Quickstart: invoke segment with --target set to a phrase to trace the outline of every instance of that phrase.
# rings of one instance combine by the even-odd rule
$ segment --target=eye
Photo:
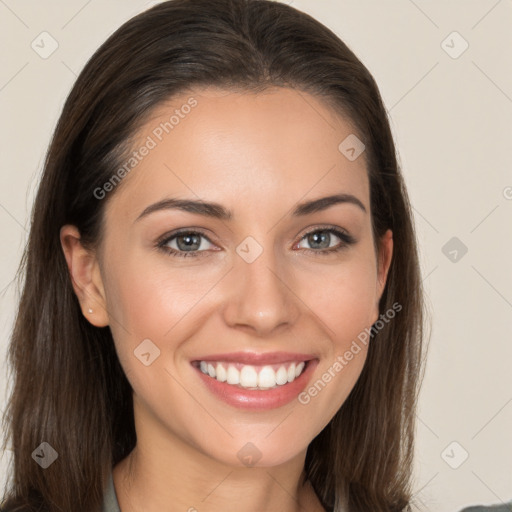
[[[169,254],[169,255],[179,257],[196,257],[200,255],[199,253],[205,252],[213,246],[212,242],[203,233],[196,231],[189,231],[183,230],[166,237],[157,243],[157,247]]]
[[[199,231],[189,230],[182,230],[180,231],[165,235],[155,244],[157,248],[174,257],[201,257],[206,255],[214,246],[207,236]],[[299,243],[294,246],[294,248],[300,248],[309,253],[326,255],[340,251],[357,242],[351,235],[337,228],[319,228],[310,231],[304,235]],[[308,243],[312,248],[305,248],[300,246],[304,242]]]
[[[351,235],[337,228],[323,228],[310,231],[304,235],[299,243],[294,247],[302,248],[300,244],[304,242],[308,243],[313,249],[304,248],[308,252],[325,255],[342,250],[355,243],[356,241]],[[336,243],[336,238],[340,240],[340,242]]]

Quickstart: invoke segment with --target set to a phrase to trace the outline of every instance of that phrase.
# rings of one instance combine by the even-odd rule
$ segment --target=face
[[[343,140],[355,132],[349,121],[338,116],[318,98],[289,89],[271,89],[259,94],[201,89],[160,106],[136,136],[137,161],[106,202],[103,244],[93,260],[91,288],[79,292],[86,317],[95,325],[109,325],[122,366],[133,388],[136,424],[149,426],[160,440],[178,440],[194,450],[227,464],[241,466],[249,455],[261,466],[275,466],[300,454],[333,417],[355,385],[365,362],[368,347],[359,342],[359,351],[345,358],[358,336],[378,319],[378,302],[383,290],[392,250],[390,231],[380,242],[380,258],[374,249],[365,154],[351,161],[338,148]],[[337,200],[317,200],[338,195]]]

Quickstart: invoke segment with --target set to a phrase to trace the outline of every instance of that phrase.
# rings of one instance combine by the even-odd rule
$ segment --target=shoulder
[[[510,503],[505,503],[501,505],[483,506],[473,506],[465,508],[459,512],[512,512],[512,502],[508,502]]]

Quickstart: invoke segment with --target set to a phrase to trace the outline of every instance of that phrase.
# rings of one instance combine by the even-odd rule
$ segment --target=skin
[[[240,351],[262,352],[287,351],[311,354],[320,360],[310,383],[314,383],[379,316],[378,303],[384,289],[394,244],[389,230],[379,242],[379,257],[374,249],[365,154],[350,162],[337,147],[354,130],[349,121],[336,115],[323,101],[303,92],[273,88],[259,94],[231,92],[210,88],[193,91],[198,104],[127,176],[107,200],[104,236],[96,252],[83,249],[77,228],[68,224],[61,229],[61,242],[83,313],[94,326],[110,326],[119,358],[133,390],[137,445],[133,452],[113,469],[115,487],[122,512],[176,510],[221,511],[230,510],[287,512],[323,510],[310,485],[301,486],[307,447],[344,402],[361,373],[368,352],[365,346],[306,406],[295,401],[268,411],[246,411],[229,406],[212,395],[189,362],[212,353]],[[169,197],[216,201],[233,212],[232,220],[221,220],[169,208],[135,220],[147,206]],[[198,257],[175,257],[155,248],[156,239],[180,227],[204,230]],[[360,200],[367,212],[352,203],[338,204],[296,219],[289,214],[297,203],[338,193],[352,194]],[[357,240],[336,253],[321,255],[323,249],[304,235],[331,227],[346,231]],[[139,148],[156,127],[188,100],[190,93],[159,106],[139,132],[134,147]],[[248,264],[235,250],[248,235],[254,238],[264,250],[254,262]],[[146,338],[160,349],[160,356],[146,367],[132,352]],[[245,467],[236,453],[250,441],[262,454],[255,467]],[[330,248],[343,242],[331,233]],[[167,245],[178,248],[176,238]]]

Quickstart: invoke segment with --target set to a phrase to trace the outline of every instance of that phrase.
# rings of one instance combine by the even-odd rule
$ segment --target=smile
[[[213,361],[195,361],[194,364],[204,374],[220,382],[224,382],[231,385],[250,390],[263,390],[272,389],[292,382],[301,375],[308,363],[304,361],[300,361],[269,365],[250,365],[241,363],[221,361],[217,362]]]

